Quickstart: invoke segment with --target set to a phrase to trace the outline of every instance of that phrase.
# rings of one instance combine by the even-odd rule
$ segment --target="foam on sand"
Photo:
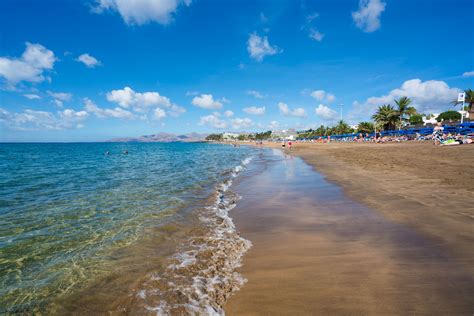
[[[205,230],[205,234],[198,234],[190,239],[190,243],[181,246],[178,253],[171,258],[171,262],[160,276],[151,275],[143,288],[134,295],[143,302],[146,309],[155,312],[159,315],[178,314],[182,313],[189,314],[224,315],[223,307],[228,298],[240,288],[247,280],[235,270],[241,266],[242,255],[252,246],[250,241],[243,238],[238,234],[232,219],[229,215],[229,211],[233,209],[240,197],[229,189],[232,184],[232,180],[252,161],[250,157],[243,160],[241,165],[233,168],[229,178],[217,186],[211,204],[199,209],[199,219]]]

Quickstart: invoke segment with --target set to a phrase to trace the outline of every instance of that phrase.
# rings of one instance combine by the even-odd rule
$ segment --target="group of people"
[[[473,141],[472,137],[459,135],[444,134],[444,129],[440,122],[434,128],[432,136],[432,139],[435,145],[444,146],[451,146],[456,145],[469,144],[473,143]]]
[[[293,145],[292,141],[287,141],[289,142],[284,141],[283,140],[281,145],[283,149],[288,148],[290,150],[292,149],[292,145]]]

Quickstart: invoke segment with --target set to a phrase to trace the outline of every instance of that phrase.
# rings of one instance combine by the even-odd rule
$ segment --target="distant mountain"
[[[109,142],[197,142],[204,141],[206,136],[209,134],[189,133],[190,134],[177,135],[163,132],[163,133],[154,134],[150,135],[145,135],[137,137],[130,137],[116,138],[106,141]]]

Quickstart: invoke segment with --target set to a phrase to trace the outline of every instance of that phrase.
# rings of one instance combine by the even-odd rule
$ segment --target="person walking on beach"
[[[292,143],[290,140],[288,143],[288,147],[291,152],[292,147]]]

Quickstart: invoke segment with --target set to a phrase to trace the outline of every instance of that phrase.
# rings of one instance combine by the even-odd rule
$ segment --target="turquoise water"
[[[229,146],[201,143],[77,143],[73,144],[0,144],[0,312],[40,310],[55,298],[78,289],[88,282],[107,273],[121,249],[132,247],[144,238],[148,230],[165,225],[170,222],[178,223],[198,205],[211,195],[217,184],[230,177],[230,172],[246,158],[252,155],[252,149],[245,147],[234,148]]]

